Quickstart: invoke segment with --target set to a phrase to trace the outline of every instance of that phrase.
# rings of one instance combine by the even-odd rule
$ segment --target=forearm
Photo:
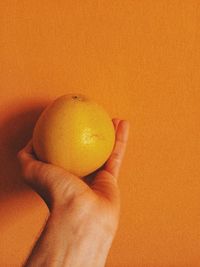
[[[69,266],[77,267],[81,267],[85,266],[90,267],[103,267],[105,264],[105,262],[112,242],[113,236],[105,232],[105,230],[95,226],[91,221],[91,219],[86,220],[77,222],[77,226],[75,229],[74,227],[70,229],[70,225],[66,223],[66,218],[65,221],[61,213],[56,213],[50,216],[45,228],[32,253],[26,264],[26,267],[41,267],[71,267]]]

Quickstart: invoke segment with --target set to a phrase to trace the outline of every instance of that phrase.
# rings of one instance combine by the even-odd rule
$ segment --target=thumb
[[[76,194],[78,194],[85,190],[86,184],[78,177],[69,172],[62,168],[49,163],[45,163],[36,159],[33,149],[32,144],[32,139],[22,150],[18,152],[18,158],[20,162],[22,170],[22,174],[25,182],[33,188],[44,200],[49,208],[52,209],[53,205],[57,204],[61,204],[65,201],[69,201]]]

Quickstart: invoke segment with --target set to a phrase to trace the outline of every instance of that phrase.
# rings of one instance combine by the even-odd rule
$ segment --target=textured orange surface
[[[131,1],[127,0],[95,1],[63,1],[14,1],[2,0],[0,4],[0,182],[0,266],[18,267],[22,265],[40,233],[48,215],[48,209],[39,196],[21,183],[16,154],[17,150],[23,146],[31,136],[34,124],[41,111],[48,102],[63,94],[70,92],[80,92],[88,95],[105,107],[112,117],[127,118],[131,124],[129,144],[119,179],[122,199],[122,211],[119,229],[108,258],[106,267],[200,267],[200,103],[200,8],[199,1],[168,1]]]

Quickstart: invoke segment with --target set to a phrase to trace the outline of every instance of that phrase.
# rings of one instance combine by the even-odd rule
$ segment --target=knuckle
[[[120,161],[121,160],[120,157],[120,153],[116,152],[113,152],[112,157],[114,160]]]

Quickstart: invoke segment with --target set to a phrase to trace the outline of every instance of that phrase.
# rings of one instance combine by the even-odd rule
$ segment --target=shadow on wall
[[[8,198],[8,193],[16,193],[16,191],[20,191],[26,188],[26,187],[22,181],[20,173],[20,167],[19,163],[17,159],[17,152],[26,145],[32,136],[33,129],[36,122],[39,116],[49,102],[45,101],[35,103],[35,100],[31,101],[30,100],[23,103],[16,104],[13,108],[13,105],[7,106],[7,110],[9,110],[9,113],[3,121],[0,121],[0,196],[2,197],[7,195]]]
[[[26,145],[32,136],[34,126],[39,116],[47,105],[49,101],[39,101],[36,99],[28,99],[28,100],[7,105],[5,112],[1,107],[0,128],[0,226],[1,232],[0,249],[1,253],[0,262],[0,266],[7,266],[8,261],[11,266],[22,266],[33,247],[45,224],[48,217],[48,208],[40,197],[28,186],[24,183],[21,175],[20,166],[17,157],[17,152]]]

